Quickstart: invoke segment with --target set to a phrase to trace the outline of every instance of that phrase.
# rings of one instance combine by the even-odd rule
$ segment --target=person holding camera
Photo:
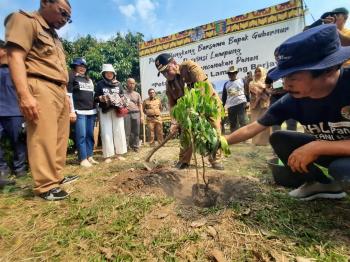
[[[332,11],[324,13],[321,17],[321,18],[316,21],[312,24],[306,27],[305,27],[304,31],[319,25],[324,24],[335,24],[338,30],[339,35],[341,42],[342,46],[349,46],[350,44],[350,29],[344,27],[347,21],[349,12],[346,8],[342,7],[339,8],[337,8]],[[350,67],[350,60],[349,60],[343,64],[343,67]]]
[[[324,23],[334,23],[337,27],[340,38],[342,42],[342,45],[346,44],[346,39],[348,39],[348,44],[346,45],[350,45],[350,29],[344,27],[348,18],[349,11],[346,8],[342,7],[341,8],[337,8],[330,12],[325,13],[322,17]],[[343,67],[350,67],[350,60],[349,60],[343,64]]]

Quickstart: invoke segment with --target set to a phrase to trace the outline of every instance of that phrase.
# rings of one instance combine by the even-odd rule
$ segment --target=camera
[[[310,29],[317,26],[324,24],[324,21],[323,20],[328,17],[333,17],[335,19],[334,22],[335,23],[337,18],[336,15],[338,13],[332,12],[327,12],[323,14],[320,18],[310,25],[305,27],[304,30],[304,31],[308,29]]]

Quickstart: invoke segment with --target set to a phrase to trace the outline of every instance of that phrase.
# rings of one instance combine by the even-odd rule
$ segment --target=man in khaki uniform
[[[148,90],[149,99],[148,97],[143,103],[143,107],[144,113],[147,117],[147,125],[149,129],[150,133],[150,141],[149,141],[151,146],[154,146],[154,142],[155,130],[156,132],[158,144],[162,143],[163,139],[163,128],[161,114],[162,105],[160,99],[156,97],[156,95],[155,90],[152,88]]]
[[[184,95],[184,86],[192,87],[197,82],[208,82],[211,88],[212,96],[216,98],[221,106],[221,100],[209,81],[207,76],[201,67],[196,63],[190,60],[184,62],[179,64],[172,58],[170,54],[164,53],[158,56],[155,60],[155,64],[158,71],[158,77],[161,73],[167,79],[166,84],[166,92],[169,102],[170,112],[175,105],[178,99]],[[179,157],[179,161],[176,166],[177,168],[181,169],[188,168],[192,155],[192,147],[185,148],[182,140]],[[210,163],[214,169],[223,170],[224,168],[221,162],[220,152],[218,153],[215,158],[209,158]],[[217,130],[218,134],[221,134],[221,117],[217,119],[209,119],[213,126]],[[179,127],[175,120],[172,120],[170,132],[176,132]]]
[[[6,31],[6,44],[10,70],[18,96],[20,108],[27,122],[27,138],[29,162],[35,184],[34,193],[46,200],[60,200],[67,197],[68,193],[61,189],[59,185],[76,180],[77,176],[64,178],[60,172],[63,168],[65,163],[68,138],[69,133],[70,105],[66,87],[68,80],[68,75],[63,47],[55,30],[60,28],[70,21],[71,9],[68,0],[41,0],[38,12],[29,13],[22,11],[14,13],[5,19]]]

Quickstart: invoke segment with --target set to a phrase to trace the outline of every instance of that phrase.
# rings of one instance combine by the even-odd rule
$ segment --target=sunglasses
[[[62,17],[65,18],[66,22],[70,24],[71,22],[72,24],[72,20],[71,17],[67,11],[60,7],[59,6],[59,11]]]

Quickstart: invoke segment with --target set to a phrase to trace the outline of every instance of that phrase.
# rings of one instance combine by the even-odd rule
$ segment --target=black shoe
[[[67,192],[58,187],[57,187],[39,195],[39,197],[40,197],[48,201],[55,201],[62,200],[68,197],[70,195]]]
[[[213,163],[212,166],[213,169],[218,170],[224,170],[224,166],[220,163]]]
[[[137,153],[138,151],[139,153],[139,148],[135,147],[131,149],[133,150],[133,151]]]
[[[0,177],[0,189],[4,188],[6,186],[11,185],[15,185],[15,181],[13,180],[1,179]]]
[[[65,184],[69,184],[79,179],[79,176],[75,175],[71,176],[67,176],[63,178],[63,181],[62,179],[60,183],[61,185]]]
[[[27,173],[24,169],[24,171],[18,171],[16,172],[15,170],[15,177],[18,178],[24,177],[28,174]]]
[[[178,162],[175,167],[177,167],[175,168],[182,170],[180,169],[185,169],[189,168],[189,164],[188,163],[184,163]]]

